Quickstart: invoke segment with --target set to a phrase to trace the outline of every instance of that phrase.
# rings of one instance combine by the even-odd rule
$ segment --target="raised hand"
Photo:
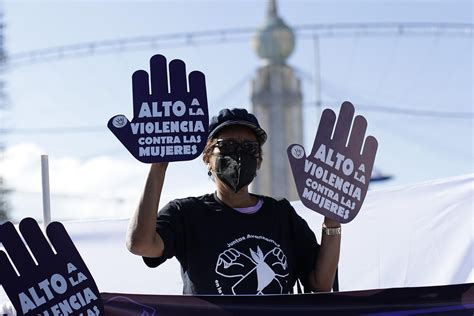
[[[10,258],[11,262],[4,251],[0,251],[0,282],[16,310],[18,315],[85,315],[89,316],[96,315],[104,315],[103,307],[98,289],[88,269],[62,224],[55,222],[49,224],[46,231],[50,242],[54,248],[53,250],[35,220],[31,218],[25,218],[20,222],[19,227],[21,234],[32,254],[33,258],[12,223],[8,222],[0,226],[0,241],[3,245]]]
[[[371,136],[365,137],[367,122],[363,116],[356,116],[353,123],[354,107],[350,102],[344,102],[341,107],[337,121],[335,113],[328,108],[323,111],[317,133],[310,156],[306,156],[304,149],[301,145],[295,144],[289,146],[287,151],[291,167],[300,199],[305,206],[334,220],[343,223],[349,222],[358,214],[367,192],[378,145],[376,139]]]
[[[218,258],[215,271],[219,274],[226,277],[241,277],[248,273],[256,264],[247,256],[232,248],[230,248],[221,253]]]
[[[189,74],[189,90],[184,61],[178,59],[172,60],[169,64],[169,79],[166,58],[161,55],[154,55],[150,60],[150,77],[145,70],[137,70],[132,77],[133,103],[133,118],[131,122],[123,115],[116,115],[109,120],[108,127],[133,156],[140,161],[148,163],[191,160],[199,156],[204,149],[208,133],[208,109],[206,88],[204,74],[198,71],[194,71]],[[168,90],[168,80],[170,88]]]

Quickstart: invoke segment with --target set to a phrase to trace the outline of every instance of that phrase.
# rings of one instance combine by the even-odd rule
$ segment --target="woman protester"
[[[208,170],[208,175],[215,181],[216,191],[210,194],[173,200],[157,212],[168,163],[156,163],[151,166],[139,206],[130,220],[127,238],[127,247],[132,253],[142,256],[147,266],[156,267],[175,255],[182,266],[183,294],[292,294],[295,283],[299,280],[306,291],[323,292],[331,290],[335,277],[340,253],[340,224],[328,218],[324,219],[322,239],[319,245],[313,232],[286,199],[276,199],[249,193],[249,186],[262,162],[262,147],[268,136],[260,126],[256,117],[243,109],[224,109],[211,119],[208,140],[203,153],[203,160]]]

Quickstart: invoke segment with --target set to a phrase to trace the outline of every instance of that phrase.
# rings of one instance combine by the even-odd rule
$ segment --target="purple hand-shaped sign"
[[[341,107],[337,121],[335,113],[330,108],[323,111],[317,133],[310,156],[306,156],[304,148],[297,144],[290,145],[287,151],[299,196],[305,206],[332,219],[342,223],[350,222],[359,212],[367,192],[378,145],[377,140],[371,136],[365,137],[367,122],[363,116],[356,116],[353,125],[354,107],[350,102],[344,102]]]
[[[116,115],[109,120],[108,127],[133,156],[140,161],[148,163],[191,160],[199,156],[204,149],[208,133],[208,109],[206,88],[204,74],[198,71],[194,71],[189,74],[189,81],[186,75],[185,63],[181,60],[176,59],[169,62],[169,83],[170,89],[168,89],[168,70],[166,58],[161,55],[155,55],[150,60],[150,77],[145,70],[137,70],[132,77],[133,101],[133,118],[131,122],[123,115]]]
[[[34,258],[30,254],[22,239],[11,222],[0,225],[0,240],[9,256],[4,251],[0,251],[0,282],[16,310],[18,315],[85,315],[89,316],[104,315],[103,305],[96,285],[88,269],[62,224],[55,222],[48,225],[46,232],[54,251],[35,220],[31,218],[25,218],[20,222],[19,227],[21,234]]]

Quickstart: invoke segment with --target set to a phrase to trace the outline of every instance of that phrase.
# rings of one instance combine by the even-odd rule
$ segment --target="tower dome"
[[[255,50],[259,57],[272,64],[279,64],[284,63],[286,59],[290,56],[294,49],[295,43],[294,34],[291,28],[278,16],[276,0],[269,0],[267,15],[264,22],[264,25],[258,30],[253,39],[253,45]]]

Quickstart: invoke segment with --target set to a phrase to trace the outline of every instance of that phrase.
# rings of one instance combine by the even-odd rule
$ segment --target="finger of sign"
[[[364,161],[367,165],[373,166],[378,146],[378,143],[375,137],[371,136],[368,136],[365,141],[363,150],[362,154]]]
[[[148,99],[150,94],[149,89],[149,77],[147,72],[143,70],[138,70],[133,73],[132,78],[132,87],[133,99],[134,113],[134,117],[138,117],[138,114],[140,110],[142,103]]]
[[[7,255],[4,251],[0,251],[0,283],[4,288],[8,286],[9,284],[12,285],[16,283],[17,282],[13,282],[18,276],[10,262]]]
[[[46,263],[54,256],[54,252],[52,251],[51,247],[45,237],[38,224],[35,219],[29,218],[24,218],[20,223],[19,228],[22,235],[31,251],[39,264]]]
[[[345,147],[349,134],[354,114],[354,107],[351,103],[346,101],[341,106],[338,117],[335,129],[333,138],[333,142],[337,144],[336,147]]]
[[[189,74],[189,89],[192,96],[204,96],[204,98],[207,94],[206,89],[205,76],[202,72],[198,71],[194,71]],[[198,101],[202,102],[201,100]]]
[[[168,95],[168,79],[166,58],[161,55],[154,55],[150,60],[151,86],[152,92],[151,90],[153,96],[162,95]]]
[[[366,119],[362,116],[359,115],[355,117],[354,122],[349,139],[348,148],[352,148],[358,152],[360,155],[365,134],[367,127],[367,123]]]
[[[178,96],[180,96],[187,93],[187,84],[186,69],[185,64],[182,60],[176,59],[171,61],[169,65],[170,79],[170,86],[171,94]]]
[[[20,275],[28,274],[35,265],[35,263],[32,258],[25,245],[21,239],[17,231],[14,226],[10,221],[0,226],[0,240],[3,244],[7,252]]]
[[[59,254],[64,258],[70,258],[71,260],[76,259],[73,257],[79,255],[77,250],[69,235],[64,227],[61,223],[57,222],[53,222],[47,226],[46,232],[49,239],[56,251],[58,255]]]
[[[313,145],[313,154],[318,149],[317,146],[318,145],[322,142],[326,143],[326,140],[329,140],[333,131],[336,118],[336,116],[334,112],[330,109],[325,109],[322,113],[315,140],[314,144]]]

